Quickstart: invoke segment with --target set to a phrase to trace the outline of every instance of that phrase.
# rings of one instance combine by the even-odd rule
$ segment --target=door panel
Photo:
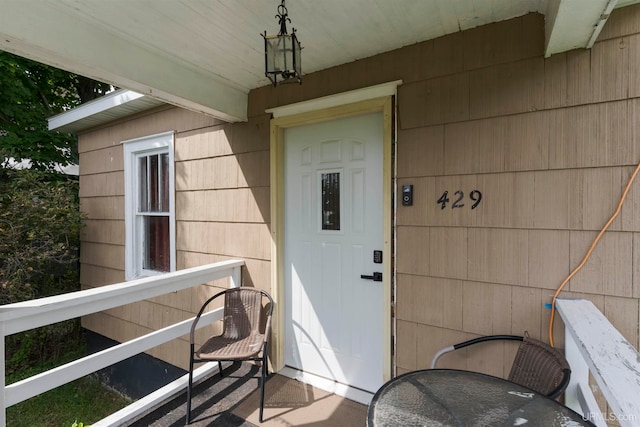
[[[285,133],[285,213],[284,217],[285,249],[285,363],[294,368],[373,392],[383,383],[383,314],[382,283],[361,279],[362,274],[370,275],[375,271],[382,271],[382,264],[373,264],[373,251],[383,249],[382,169],[382,113],[376,113],[287,129]]]

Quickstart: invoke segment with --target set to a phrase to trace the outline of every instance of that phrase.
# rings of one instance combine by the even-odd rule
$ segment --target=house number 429
[[[438,204],[440,204],[441,209],[445,209],[450,202],[452,203],[451,206],[452,209],[461,208],[465,207],[465,194],[462,190],[458,190],[453,193],[451,200],[448,191],[444,191],[440,197],[437,201]],[[471,209],[475,209],[482,200],[482,193],[478,190],[473,190],[469,193],[468,198],[473,202],[471,205]]]

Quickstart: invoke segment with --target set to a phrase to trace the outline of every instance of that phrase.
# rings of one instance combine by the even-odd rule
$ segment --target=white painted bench
[[[565,324],[565,353],[572,370],[571,381],[565,393],[565,404],[598,426],[607,427],[607,421],[617,422],[623,427],[640,427],[640,353],[621,334],[594,305],[591,301],[585,300],[558,299],[555,305]],[[591,373],[602,392],[612,412],[605,414],[601,412],[589,385],[589,373]]]

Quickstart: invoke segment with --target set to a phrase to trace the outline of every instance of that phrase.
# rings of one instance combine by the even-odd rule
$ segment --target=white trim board
[[[278,118],[344,105],[383,97],[396,95],[397,87],[402,84],[402,80],[396,80],[390,82],[328,96],[286,105],[265,110],[266,113],[272,114],[273,118]]]
[[[49,130],[55,129],[108,110],[118,106],[135,100],[144,96],[144,95],[125,89],[121,89],[67,111],[49,118]]]

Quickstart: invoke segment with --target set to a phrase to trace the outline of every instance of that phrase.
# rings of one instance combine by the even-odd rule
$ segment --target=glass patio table
[[[368,427],[397,426],[450,426],[483,427],[487,426],[564,427],[595,426],[590,422],[583,419],[581,415],[553,400],[524,387],[500,378],[474,372],[444,369],[433,369],[410,372],[399,376],[384,384],[375,394],[369,406],[367,423]]]

